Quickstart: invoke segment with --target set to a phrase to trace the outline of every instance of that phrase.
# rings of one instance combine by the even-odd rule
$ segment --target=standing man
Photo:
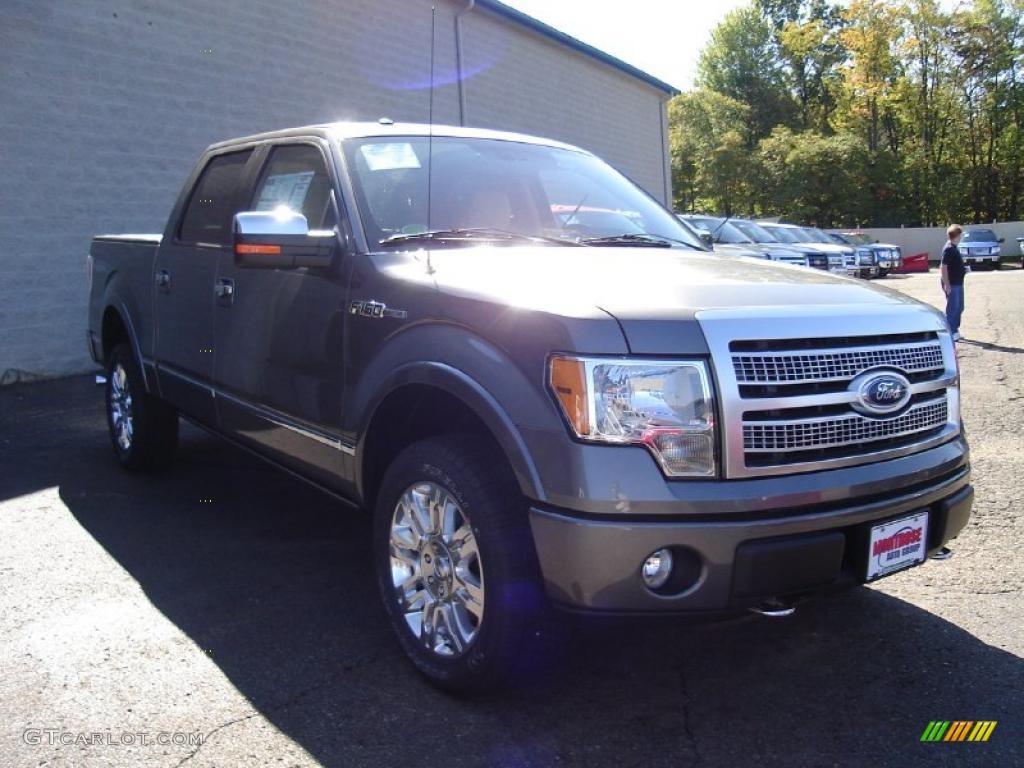
[[[955,224],[948,227],[947,232],[948,240],[943,249],[940,266],[940,274],[941,284],[947,298],[946,307],[946,316],[954,341],[960,341],[959,327],[964,307],[964,278],[966,270],[963,260],[958,248],[962,233],[962,228]]]

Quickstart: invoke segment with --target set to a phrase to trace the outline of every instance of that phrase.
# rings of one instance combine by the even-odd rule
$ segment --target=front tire
[[[435,437],[410,445],[395,458],[383,477],[374,515],[373,548],[379,587],[389,619],[408,658],[434,685],[455,692],[473,692],[528,678],[545,667],[553,654],[555,629],[543,591],[524,498],[502,455],[487,441],[471,435]]]
[[[129,344],[123,343],[116,346],[110,354],[107,367],[106,408],[109,435],[115,455],[122,467],[132,471],[158,468],[171,462],[178,443],[178,415],[175,409],[160,399],[146,392],[140,369]]]

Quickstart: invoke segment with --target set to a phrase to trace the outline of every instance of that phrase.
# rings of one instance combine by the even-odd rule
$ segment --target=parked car
[[[794,234],[804,242],[830,249],[830,253],[838,253],[842,258],[846,275],[855,277],[860,275],[860,264],[856,249],[847,245],[835,243],[825,232],[815,227],[779,224],[775,226],[789,226],[793,227]]]
[[[762,254],[751,248],[736,244],[729,244],[716,242],[713,233],[695,224],[682,215],[677,214],[677,217],[683,226],[702,241],[711,251],[718,254],[750,258],[763,258]]]
[[[855,243],[845,235],[833,232],[825,232],[828,237],[837,244],[854,247],[857,256],[858,276],[865,279],[869,279],[881,276],[881,271],[878,265],[875,251],[871,247]]]
[[[833,271],[834,267],[841,266],[840,260],[831,258],[821,249],[792,241],[785,241],[761,227],[752,220],[730,218],[729,223],[756,243],[774,248],[783,247],[798,254],[802,255],[806,266],[826,271]]]
[[[1021,258],[1021,266],[1024,270],[1024,237],[1017,238],[1018,247],[1020,252]]]
[[[684,214],[678,216],[682,221],[693,227],[713,243],[716,252],[742,252],[753,257],[768,259],[777,262],[807,266],[807,259],[805,253],[777,244],[764,244],[756,243],[739,229],[728,219],[703,215]]]
[[[837,246],[833,243],[824,243],[818,242],[795,225],[781,223],[760,221],[756,223],[781,242],[794,246],[811,248],[825,254],[828,265],[828,270],[834,273],[844,275],[851,275],[855,274],[854,266],[855,254],[852,249]]]
[[[902,252],[899,246],[879,242],[866,233],[854,231],[834,232],[826,233],[838,241],[859,248],[869,248],[873,254],[875,265],[878,269],[878,276],[885,277],[891,272],[899,270],[902,265]]]
[[[945,317],[922,303],[817,271],[709,253],[667,209],[589,152],[552,141],[493,131],[394,124],[332,124],[272,132],[214,144],[203,153],[172,208],[163,235],[97,235],[89,252],[88,347],[105,371],[107,424],[115,458],[125,469],[142,470],[171,462],[182,416],[374,516],[367,546],[385,611],[403,651],[428,680],[451,690],[480,690],[520,679],[558,640],[556,608],[605,614],[791,613],[795,598],[841,584],[873,581],[937,555],[966,526],[972,504],[969,453],[960,418],[957,361]],[[576,220],[572,211],[585,205],[623,213],[643,230],[623,232],[617,219]]]
[[[959,248],[965,263],[971,266],[985,266],[998,269],[1000,264],[1002,238],[998,238],[993,230],[985,228],[972,228],[964,228]]]

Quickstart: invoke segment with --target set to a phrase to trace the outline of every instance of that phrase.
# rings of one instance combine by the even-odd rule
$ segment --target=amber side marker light
[[[263,254],[276,255],[281,253],[281,245],[249,244],[242,244],[240,243],[235,245],[235,254]]]
[[[585,378],[585,366],[582,361],[556,357],[551,360],[551,386],[561,405],[564,413],[578,436],[584,436],[590,434],[589,410]]]

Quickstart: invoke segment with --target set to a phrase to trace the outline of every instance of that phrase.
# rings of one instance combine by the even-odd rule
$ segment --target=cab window
[[[252,150],[216,155],[207,163],[188,201],[179,230],[179,240],[186,243],[229,244],[231,240],[232,218],[237,209],[236,202],[239,183]]]
[[[332,229],[336,223],[331,199],[332,182],[327,170],[322,153],[314,145],[300,144],[277,146],[273,148],[255,191],[250,210],[267,211],[283,206],[304,215],[310,229]]]

